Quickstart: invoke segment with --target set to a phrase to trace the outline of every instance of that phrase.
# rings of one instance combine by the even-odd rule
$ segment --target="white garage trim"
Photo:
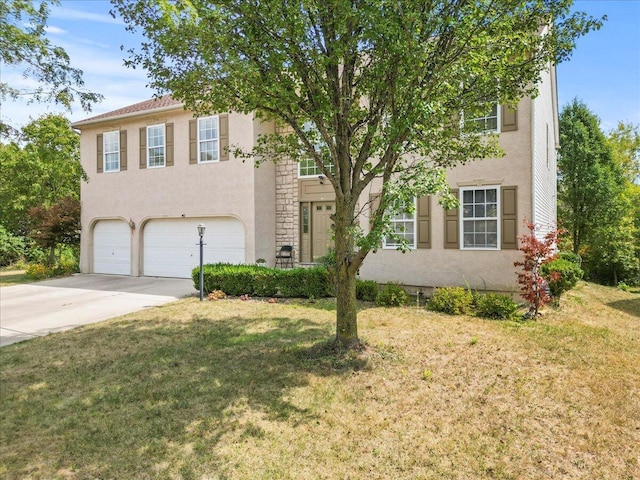
[[[193,268],[199,266],[199,238],[197,228],[198,224],[203,223],[206,227],[204,239],[204,263],[226,262],[231,263],[245,263],[245,235],[243,223],[234,217],[213,217],[211,218],[193,218],[151,219],[144,224],[143,231],[143,264],[142,275],[149,276],[184,278],[190,278]]]
[[[93,272],[103,274],[131,275],[131,231],[129,226],[124,220],[100,220],[96,222],[93,228]]]

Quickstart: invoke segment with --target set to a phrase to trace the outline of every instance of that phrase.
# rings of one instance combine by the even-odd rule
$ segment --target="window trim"
[[[103,142],[103,173],[115,173],[121,171],[120,144],[120,130],[114,130],[116,131],[103,132],[102,136]],[[112,169],[108,169],[107,155],[110,154],[114,154],[114,152],[117,156],[117,168]],[[115,135],[116,139],[116,147],[115,151],[107,151],[107,138],[112,135]]]
[[[196,120],[196,126],[197,138],[196,142],[197,148],[196,152],[197,158],[197,164],[203,164],[216,163],[221,161],[220,136],[220,120],[219,115],[213,115],[205,117],[198,117]],[[201,160],[201,151],[200,147],[202,142],[212,141],[211,139],[205,140],[200,139],[200,120],[207,120],[211,119],[215,119],[217,123],[217,136],[215,140],[217,141],[217,149],[216,154],[217,158],[212,160]]]
[[[501,185],[477,185],[475,186],[459,187],[459,202],[460,202],[458,215],[459,219],[459,249],[470,251],[498,251],[502,250],[501,231],[501,216],[502,214]],[[464,192],[469,191],[484,190],[485,192],[492,189],[496,190],[496,233],[497,237],[496,242],[496,247],[466,247],[464,244],[464,226],[465,222],[464,211]],[[476,220],[493,220],[493,217],[470,217],[465,220],[471,221]]]
[[[146,127],[146,143],[147,141],[146,150],[146,155],[147,167],[152,169],[157,168],[165,168],[167,163],[167,156],[166,133],[166,126],[165,122],[160,124],[148,125]],[[151,148],[159,148],[156,146],[151,146],[149,139],[149,129],[156,127],[162,127],[163,141],[162,147],[163,149],[163,161],[162,165],[150,165],[150,157],[149,153]]]
[[[301,166],[302,160],[297,162],[298,167],[297,171],[299,179],[303,179],[316,178],[321,175],[325,174],[321,171],[317,171],[317,166],[312,158],[307,159],[305,158],[304,160],[312,162],[313,166],[317,173],[301,175]],[[335,166],[329,165],[329,169],[332,174],[335,170]]]
[[[414,205],[414,210],[412,218],[413,228],[413,243],[408,244],[409,250],[417,250],[418,241],[417,223],[418,225],[417,217],[417,213],[418,208],[417,201],[417,197],[414,197],[413,201]],[[382,248],[386,250],[397,250],[401,245],[397,244],[388,245],[386,235],[382,240]],[[405,222],[409,222],[411,220],[395,220],[391,219],[392,223],[399,221]]]
[[[495,104],[496,112],[496,129],[484,129],[477,132],[480,134],[488,134],[486,133],[495,134],[501,134],[501,128],[502,118],[501,112],[502,108],[500,103],[496,102]],[[467,120],[470,122],[477,123],[480,121],[484,121],[486,126],[486,120],[489,118],[493,118],[493,116],[486,115],[478,117]]]

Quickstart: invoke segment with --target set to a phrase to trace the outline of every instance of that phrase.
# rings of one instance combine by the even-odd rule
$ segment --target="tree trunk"
[[[356,280],[354,275],[350,273],[346,265],[337,266],[335,277],[336,283],[337,311],[336,341],[344,347],[349,348],[356,347],[359,343],[357,328]]]
[[[354,206],[344,198],[337,198],[334,222],[334,245],[336,262],[334,276],[337,303],[336,322],[336,341],[346,348],[353,348],[359,345],[357,329],[356,277],[357,267],[353,264],[354,258],[354,240],[351,235],[350,227],[353,217]]]

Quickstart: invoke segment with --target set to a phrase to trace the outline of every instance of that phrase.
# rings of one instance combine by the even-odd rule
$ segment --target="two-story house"
[[[199,260],[197,224],[205,223],[205,262],[253,263],[261,257],[274,266],[276,253],[282,245],[293,245],[296,263],[312,263],[326,253],[331,243],[331,214],[335,206],[333,189],[310,162],[263,163],[259,168],[235,158],[226,147],[235,145],[249,149],[260,135],[277,127],[242,114],[228,113],[196,118],[171,96],[142,102],[72,124],[81,131],[81,160],[90,180],[81,186],[82,213],[81,272],[143,276],[189,277]],[[513,262],[519,258],[517,235],[524,232],[524,217],[545,227],[556,221],[556,149],[558,141],[558,116],[555,68],[544,74],[537,98],[524,98],[514,110],[498,105],[485,117],[476,120],[498,134],[505,156],[498,159],[487,159],[451,169],[447,174],[452,188],[459,196],[460,208],[446,211],[431,197],[416,199],[415,215],[398,215],[393,221],[412,247],[411,252],[401,253],[390,239],[367,257],[359,276],[381,282],[398,281],[408,286],[424,287],[464,285],[485,289],[511,291],[516,283]],[[375,203],[376,185],[360,203]],[[368,228],[366,215],[362,218],[362,227]]]

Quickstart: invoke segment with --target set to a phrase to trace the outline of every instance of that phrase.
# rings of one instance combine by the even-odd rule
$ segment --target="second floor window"
[[[497,104],[492,107],[490,112],[483,116],[471,119],[469,121],[482,131],[487,132],[494,132],[499,133],[499,109]]]
[[[311,177],[321,175],[322,171],[317,167],[313,159],[307,158],[300,161],[298,165],[298,177]],[[329,162],[328,167],[329,170],[332,174],[334,171],[334,164]]]
[[[147,126],[147,165],[149,168],[160,167],[165,167],[165,124],[160,124],[162,125]]]
[[[198,161],[199,163],[219,161],[219,117],[217,116],[198,118]]]
[[[115,131],[113,132],[108,132],[103,134],[103,152],[104,172],[116,172],[120,171],[120,131]]]

